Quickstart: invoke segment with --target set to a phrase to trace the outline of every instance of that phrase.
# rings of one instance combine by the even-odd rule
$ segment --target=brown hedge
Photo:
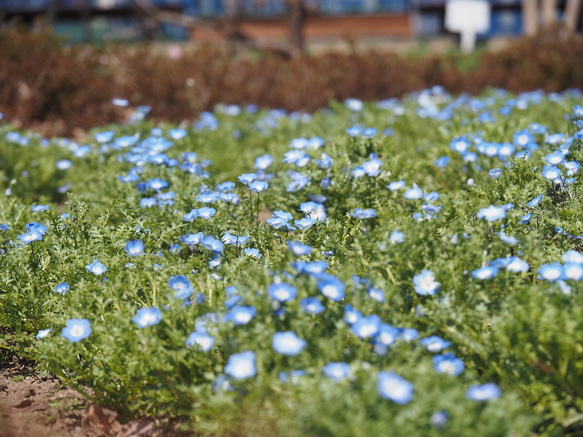
[[[310,111],[325,105],[332,99],[341,100],[350,97],[372,100],[384,99],[435,85],[442,85],[452,93],[467,92],[478,95],[487,86],[502,87],[517,92],[539,89],[554,91],[583,86],[583,39],[556,31],[546,33],[536,38],[515,40],[505,51],[493,53],[486,52],[469,59],[458,53],[414,58],[385,53],[371,52],[356,54],[331,54],[295,59],[283,59],[273,54],[234,56],[223,50],[211,47],[195,49],[184,47],[181,57],[172,58],[166,49],[143,45],[135,46],[110,45],[99,48],[61,45],[47,33],[33,33],[12,29],[0,32],[0,110],[6,118],[23,127],[39,128],[49,135],[73,135],[76,129],[84,130],[121,119],[120,109],[110,105],[113,97],[128,98],[133,105],[150,105],[155,119],[177,121],[194,118],[200,111],[211,108],[217,103],[255,104],[268,107]]]

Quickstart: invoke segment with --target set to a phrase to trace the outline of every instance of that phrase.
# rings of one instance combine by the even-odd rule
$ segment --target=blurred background
[[[0,2],[0,114],[18,128],[32,128],[44,134],[83,138],[92,127],[146,116],[156,122],[192,123],[203,111],[217,110],[221,104],[256,105],[262,108],[279,108],[300,113],[311,112],[350,97],[376,102],[440,85],[450,93],[478,94],[490,88],[502,88],[518,93],[541,89],[552,93],[583,86],[583,49],[581,0],[4,0]],[[115,98],[128,100],[127,108],[111,104]]]

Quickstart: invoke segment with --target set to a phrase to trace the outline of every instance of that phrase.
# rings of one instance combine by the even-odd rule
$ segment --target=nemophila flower
[[[434,164],[437,168],[444,168],[448,165],[450,160],[449,156],[442,156],[435,161]]]
[[[541,265],[539,269],[538,268],[538,273],[541,278],[550,282],[553,282],[562,278],[564,271],[564,266],[556,262],[552,262],[554,263]]]
[[[52,331],[53,330],[49,328],[47,329],[43,329],[38,331],[35,337],[37,339],[42,339],[47,337]]]
[[[309,184],[311,179],[303,174],[301,173],[291,171],[287,173],[292,180],[288,185],[286,189],[287,192],[295,192],[300,190]]]
[[[197,217],[201,218],[205,220],[210,218],[216,214],[216,209],[208,207],[203,207],[198,209],[198,212]]]
[[[450,149],[455,152],[457,152],[463,155],[469,148],[471,146],[471,142],[465,137],[461,136],[463,137],[454,138],[450,143]]]
[[[399,335],[400,331],[398,328],[389,325],[384,323],[382,323],[376,333],[374,339],[375,344],[379,344],[385,346],[389,346],[395,342]]]
[[[367,317],[361,317],[352,325],[351,329],[358,337],[363,338],[367,338],[375,336],[379,330],[382,322],[379,316],[375,315],[371,315]]]
[[[86,319],[68,319],[66,324],[61,333],[63,337],[70,341],[74,343],[89,337],[92,331],[90,322]]]
[[[563,268],[563,273],[564,279],[569,279],[577,281],[583,279],[583,264],[567,262]]]
[[[223,243],[236,246],[236,247],[240,247],[247,243],[250,237],[246,236],[239,236],[233,235],[226,231],[222,239]]]
[[[148,208],[153,207],[157,205],[157,199],[154,197],[150,197],[152,198],[144,198],[140,199],[140,207],[143,208]]]
[[[218,198],[219,193],[217,192],[212,191],[208,190],[210,191],[205,191],[200,193],[196,199],[198,202],[205,203],[214,203]]]
[[[569,161],[563,163],[564,168],[567,170],[567,175],[572,176],[578,173],[580,169],[580,163],[577,161]]]
[[[435,274],[431,271],[423,269],[420,274],[414,275],[413,281],[415,288],[415,293],[422,295],[435,295],[439,291],[440,287],[440,283],[435,281]]]
[[[366,209],[356,208],[350,213],[350,217],[351,216],[358,219],[368,219],[377,217],[376,211],[373,209]]]
[[[413,188],[407,189],[403,195],[403,197],[410,200],[414,200],[421,199],[423,196],[423,192],[420,188],[415,185],[414,184]]]
[[[293,217],[291,213],[289,213],[284,211],[278,210],[273,213],[273,217],[267,219],[267,223],[271,226],[277,229],[281,228],[288,229],[291,227],[288,223]]]
[[[0,231],[4,231],[10,229],[10,226],[5,224],[0,224]]]
[[[362,168],[365,173],[370,177],[374,177],[379,175],[382,162],[380,159],[372,159],[368,161],[367,161],[362,164]]]
[[[187,234],[179,238],[180,241],[188,245],[195,245],[200,243],[204,237],[204,234],[201,232],[199,232],[195,234]]]
[[[420,340],[420,344],[425,347],[428,351],[433,352],[438,352],[449,347],[452,344],[438,336],[429,336],[431,337],[426,337]]]
[[[565,155],[564,155],[558,151],[552,153],[545,156],[545,161],[551,166],[556,166],[564,162],[565,158]]]
[[[50,206],[46,205],[32,205],[31,208],[32,212],[41,212],[46,211],[50,209]]]
[[[337,278],[332,276],[323,280],[319,281],[317,285],[322,294],[327,297],[333,301],[339,301],[344,298],[345,294],[345,287],[344,283]]]
[[[354,112],[358,112],[362,110],[363,108],[363,103],[361,100],[354,98],[346,98],[344,102],[345,106],[349,109]]]
[[[545,165],[542,172],[543,177],[551,181],[557,180],[561,178],[561,170],[558,168],[554,166]]]
[[[266,169],[273,163],[274,159],[271,155],[267,154],[265,154],[260,156],[255,159],[254,168],[258,170],[264,170]]]
[[[367,294],[368,294],[370,298],[380,303],[384,303],[385,301],[385,295],[383,290],[379,288],[372,288],[372,287],[367,290]]]
[[[206,249],[211,250],[214,252],[222,252],[224,249],[223,243],[219,240],[211,236],[205,236],[201,241],[201,245]]]
[[[518,244],[518,240],[515,237],[507,235],[503,230],[499,233],[499,236],[500,240],[510,245],[514,245]]]
[[[313,297],[307,297],[309,298],[304,298],[300,300],[300,307],[308,314],[318,314],[326,310],[321,302],[317,298]]]
[[[359,319],[363,317],[362,313],[359,311],[353,308],[354,307],[350,304],[349,304],[345,306],[344,317],[343,319],[347,324],[352,325],[358,321]]]
[[[489,170],[489,176],[494,179],[496,179],[501,176],[502,172],[502,170],[498,168],[494,168]]]
[[[478,211],[477,216],[480,219],[484,219],[490,222],[496,221],[506,217],[506,210],[502,207],[498,207],[491,205],[486,208],[482,208]]]
[[[527,205],[528,206],[532,208],[533,208],[540,205],[542,201],[543,196],[544,195],[540,194],[528,202]]]
[[[529,269],[529,265],[525,261],[520,258],[516,257],[512,257],[508,260],[510,261],[505,267],[507,271],[514,272],[527,272]]]
[[[134,256],[143,255],[144,253],[145,247],[143,243],[139,240],[134,240],[136,241],[128,241],[125,246],[124,249],[127,253],[130,256]]]
[[[582,264],[583,262],[583,254],[574,250],[567,250],[562,256],[562,258],[563,262],[568,263],[575,263]]]
[[[286,163],[293,164],[301,168],[307,165],[311,159],[310,155],[303,151],[304,150],[296,149],[295,150],[291,150],[285,153],[284,158],[282,162]]]
[[[267,182],[263,181],[255,181],[248,184],[248,188],[252,191],[254,191],[258,193],[265,191],[268,187],[269,186]]]
[[[400,180],[398,181],[394,181],[387,185],[387,188],[392,191],[396,191],[404,187],[405,186],[405,182],[404,180]]]
[[[338,382],[346,378],[350,375],[351,369],[349,364],[342,362],[331,362],[322,368],[325,375],[333,381]]]
[[[462,360],[458,358],[452,353],[447,353],[442,355],[435,355],[433,358],[433,366],[435,370],[439,373],[445,373],[449,375],[457,375],[461,374],[465,367],[465,366]]]
[[[477,279],[484,280],[491,279],[495,277],[498,273],[498,268],[493,266],[484,266],[479,269],[475,270],[472,271],[472,276]]]
[[[243,174],[238,177],[238,181],[242,183],[247,185],[256,180],[257,176],[257,174],[255,173],[252,173],[248,174]]]
[[[393,230],[389,237],[389,242],[390,240],[391,244],[403,243],[405,236],[407,235],[397,230]]]
[[[312,252],[312,247],[308,245],[306,245],[300,242],[295,242],[289,241],[288,243],[288,247],[293,254],[297,256],[308,255]]]
[[[244,248],[242,252],[243,255],[251,258],[258,259],[262,258],[262,254],[260,253],[258,249],[254,248]]]
[[[111,103],[115,106],[123,107],[127,107],[129,104],[128,99],[114,98],[111,100]]]
[[[230,356],[224,370],[224,373],[233,378],[239,380],[249,378],[255,376],[257,372],[255,352],[250,351],[245,351]]]
[[[176,244],[174,244],[170,246],[169,251],[174,254],[179,254],[181,250],[180,245]]]
[[[325,272],[328,267],[328,262],[323,260],[322,261],[306,262],[302,261],[298,261],[291,264],[295,269],[298,273],[302,273],[310,275],[315,276],[319,275]]]
[[[39,231],[36,229],[32,230],[18,236],[17,238],[19,239],[26,245],[35,241],[39,241],[43,239],[43,234]]]
[[[280,302],[284,302],[289,301],[295,299],[297,293],[297,289],[291,285],[283,282],[273,283],[268,286],[268,294],[270,298],[276,300]]]
[[[58,170],[66,170],[70,169],[73,165],[73,162],[69,160],[65,159],[63,159],[56,162],[55,165]]]
[[[158,191],[168,187],[168,182],[159,178],[154,178],[156,179],[152,179],[148,180],[146,184],[148,188],[149,188],[154,191]]]
[[[376,128],[369,127],[364,129],[362,134],[363,134],[364,137],[370,139],[376,136],[377,132],[378,132]]]
[[[377,389],[381,397],[388,399],[398,404],[402,405],[410,402],[413,398],[414,389],[413,384],[393,372],[382,371],[377,374]]]
[[[296,225],[298,229],[302,230],[302,231],[307,229],[317,222],[316,221],[315,219],[308,218],[306,217],[299,220],[294,220],[294,224]]]
[[[225,320],[229,321],[233,321],[237,325],[243,325],[247,324],[255,317],[256,313],[256,309],[251,306],[234,306],[226,313]]]
[[[110,142],[113,138],[116,132],[112,131],[106,131],[104,132],[99,132],[94,134],[94,137],[98,143],[105,143]]]
[[[399,338],[407,342],[411,342],[415,340],[419,337],[419,334],[417,330],[413,328],[406,328],[401,330]]]
[[[67,282],[63,282],[61,283],[56,285],[54,291],[56,293],[63,295],[71,288]]]
[[[276,353],[288,356],[295,356],[299,354],[306,346],[307,342],[299,337],[292,331],[288,331],[286,332],[277,332],[273,335],[272,342],[272,346]]]
[[[471,400],[478,401],[485,401],[495,399],[500,397],[501,393],[500,389],[496,384],[492,383],[488,383],[481,385],[474,385],[469,388],[466,393],[466,397]]]
[[[354,138],[360,136],[362,133],[362,128],[361,128],[357,126],[353,126],[351,127],[346,129],[346,131],[349,136]]]
[[[178,299],[185,299],[191,296],[194,290],[187,277],[183,275],[179,275],[175,276],[171,276],[168,281],[169,286],[175,293],[174,297]]]
[[[105,265],[100,262],[96,259],[91,263],[87,265],[86,266],[86,270],[93,274],[97,276],[99,276],[105,273],[107,269]]]
[[[190,334],[185,343],[187,347],[191,347],[196,345],[200,347],[203,352],[209,352],[213,346],[215,341],[214,337],[209,334],[208,332],[204,331],[195,331]]]
[[[155,307],[149,308],[142,308],[137,311],[137,313],[132,320],[140,328],[144,328],[148,326],[152,326],[157,324],[161,321],[162,317],[162,313],[159,309]]]

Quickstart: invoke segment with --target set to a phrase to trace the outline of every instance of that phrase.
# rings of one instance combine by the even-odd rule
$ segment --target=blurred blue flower
[[[410,402],[413,398],[414,389],[413,384],[393,372],[382,371],[377,374],[377,389],[381,397],[391,400],[396,403],[402,405]]]
[[[344,316],[343,320],[348,324],[352,325],[358,321],[359,319],[363,317],[362,313],[359,311],[353,308],[352,304],[348,304],[345,308]]]
[[[498,268],[493,266],[485,266],[473,271],[472,272],[472,276],[477,279],[484,280],[491,279],[495,277],[498,273]]]
[[[243,325],[247,324],[255,317],[256,313],[256,309],[251,306],[233,306],[227,313],[225,317],[225,321],[233,321],[237,325]]]
[[[373,209],[366,209],[356,208],[349,214],[353,217],[359,219],[368,219],[377,217],[376,211]]]
[[[288,246],[290,250],[293,254],[297,256],[308,255],[312,252],[312,250],[311,246],[298,242],[289,241]]]
[[[317,298],[313,297],[308,297],[300,300],[300,305],[303,310],[308,314],[318,314],[324,311],[326,309],[321,302]]]
[[[506,210],[502,207],[498,207],[491,205],[486,208],[482,208],[478,211],[477,216],[480,220],[483,218],[490,222],[496,221],[506,217]]]
[[[53,330],[49,328],[47,329],[42,329],[38,331],[35,337],[37,339],[42,339],[48,336],[52,331]]]
[[[297,289],[291,285],[283,282],[273,283],[268,286],[268,294],[270,298],[276,300],[280,302],[284,302],[289,301],[295,299],[297,293]]]
[[[90,322],[86,319],[68,319],[66,324],[61,333],[63,337],[70,341],[74,343],[86,338],[90,335],[92,331]]]
[[[144,253],[145,247],[143,243],[139,240],[134,240],[136,241],[128,241],[125,246],[124,249],[128,254],[130,256],[134,256],[143,255]]]
[[[485,401],[498,398],[501,394],[499,387],[493,383],[488,383],[481,385],[474,385],[469,388],[466,393],[466,397],[471,400],[478,401]]]
[[[96,259],[91,263],[87,265],[86,266],[86,270],[95,275],[98,276],[102,275],[107,270],[106,266],[101,263]]]
[[[255,376],[257,372],[255,352],[250,351],[244,351],[230,356],[224,370],[225,374],[237,380],[249,378]]]
[[[352,325],[351,329],[358,337],[363,338],[367,338],[372,337],[376,335],[382,323],[380,317],[376,315],[371,315],[367,317],[361,317]]]
[[[306,346],[307,342],[299,337],[292,331],[288,331],[286,332],[277,332],[273,335],[272,342],[272,346],[276,353],[289,356],[295,356],[299,354]]]
[[[553,282],[562,278],[564,271],[563,266],[557,262],[554,262],[550,264],[542,264],[538,270],[538,273],[542,279],[546,280],[550,282]]]
[[[420,339],[420,344],[426,347],[427,350],[431,352],[438,352],[449,347],[452,344],[438,336],[431,336]]]
[[[423,196],[423,191],[418,187],[414,184],[415,185],[411,188],[405,191],[403,195],[406,199],[413,200],[421,199]]]
[[[441,355],[435,355],[433,358],[433,366],[435,370],[439,373],[445,373],[449,375],[457,375],[461,374],[465,367],[463,361],[458,358],[452,353],[448,353]]]
[[[69,284],[67,282],[63,282],[61,283],[56,285],[54,291],[55,292],[59,294],[64,295],[70,288]]]
[[[336,382],[340,381],[348,377],[351,371],[350,365],[346,363],[342,362],[332,362],[323,367],[323,371],[326,376]]]
[[[344,298],[345,294],[345,287],[344,283],[335,277],[329,277],[318,282],[317,286],[323,295],[334,301],[339,301]]]
[[[205,331],[195,331],[190,334],[185,343],[187,347],[191,347],[195,345],[199,346],[204,352],[209,352],[214,344],[215,338],[209,334]]]
[[[183,275],[179,275],[175,276],[171,276],[168,281],[169,286],[175,293],[174,297],[178,299],[185,299],[189,297],[193,294],[193,288],[190,283],[187,277]]]
[[[255,181],[248,184],[248,188],[251,190],[259,193],[265,191],[268,187],[269,186],[267,182],[263,181]]]
[[[162,313],[159,309],[155,307],[149,308],[142,308],[138,310],[132,321],[137,324],[139,328],[144,328],[148,326],[156,325],[161,321],[162,317]]]
[[[415,288],[415,293],[422,295],[435,295],[439,291],[440,287],[440,283],[435,281],[435,273],[429,270],[424,269],[418,274],[414,276],[413,281]]]

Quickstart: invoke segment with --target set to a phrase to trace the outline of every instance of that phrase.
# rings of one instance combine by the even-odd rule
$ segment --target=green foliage
[[[261,111],[257,114],[224,105],[179,136],[173,126],[146,121],[94,130],[93,135],[111,128],[114,139],[98,141],[92,136],[85,147],[68,140],[49,140],[0,124],[0,226],[0,294],[1,351],[30,356],[90,399],[131,416],[186,417],[198,433],[213,435],[486,435],[491,436],[580,434],[583,388],[583,304],[581,283],[572,275],[556,282],[539,273],[570,251],[581,252],[582,185],[562,168],[562,182],[548,181],[542,173],[547,154],[563,149],[568,162],[581,161],[581,137],[574,128],[573,105],[581,100],[578,93],[510,95],[496,90],[476,99],[454,99],[438,88],[354,112],[337,102],[311,115]],[[276,159],[262,174],[270,187],[257,193],[238,181],[232,192],[240,202],[202,201],[221,183],[253,171],[254,159],[268,153]],[[393,327],[396,338],[383,348],[344,320],[348,305]],[[436,335],[451,343],[448,349],[466,365],[459,376],[435,371],[432,353],[418,340]],[[393,371],[414,385],[413,399],[398,403],[382,397],[377,387],[379,372]],[[227,362],[242,350],[255,352],[256,376],[225,378]],[[307,344],[297,355],[278,354],[272,345],[275,333],[292,331]],[[302,230],[300,205],[311,200],[323,203],[327,217]],[[468,399],[468,387],[489,382],[499,385],[502,396],[486,401]],[[221,240],[226,233],[250,239],[242,246],[225,243],[219,257],[196,233]],[[73,343],[64,328],[73,319],[88,319],[92,333]],[[269,288],[282,280],[297,289],[297,297],[282,303],[270,297]],[[169,280],[184,274],[195,291],[188,301],[176,298]],[[440,291],[421,294],[414,281],[423,270],[432,271]],[[350,374],[336,383],[322,372],[331,362],[348,362]],[[345,130],[354,124],[392,129],[392,133],[351,137]],[[533,132],[530,145],[503,156],[500,147],[511,145],[525,128]],[[136,318],[139,309],[159,308],[163,318],[141,329]],[[322,292],[322,282],[333,278],[345,285],[345,297],[337,300]],[[476,214],[490,205],[506,205],[506,217],[489,222]],[[193,331],[213,336],[214,344],[206,353],[200,345],[185,345]],[[279,210],[291,213],[294,230],[264,222]],[[248,323],[236,323],[229,311],[245,305],[257,311]],[[476,159],[463,158],[450,144],[464,134]],[[315,297],[325,308],[319,315],[306,313],[300,299]],[[504,260],[517,255],[528,264],[526,271],[508,271]],[[402,195],[415,184],[436,200],[410,199]],[[326,260],[325,274],[303,274],[302,265]],[[287,246],[290,240],[311,246],[311,254],[294,255]],[[213,217],[187,219],[193,209],[215,207]],[[486,265],[500,268],[491,279],[478,279],[475,272]],[[311,158],[300,166],[286,161],[301,149]],[[376,217],[359,219],[355,208],[374,209]],[[133,257],[127,242],[142,241],[144,250]],[[34,221],[48,228],[40,237],[29,228]],[[366,174],[375,155],[381,162],[379,171]],[[390,191],[388,184],[404,179],[405,188]],[[105,272],[91,271],[94,260],[106,266]],[[291,189],[296,172],[308,178]],[[154,188],[156,178],[168,183],[168,188]],[[55,291],[65,281],[70,287],[62,294]],[[487,172],[495,167],[502,171],[496,179]],[[547,133],[540,133],[532,123],[543,123]],[[509,116],[497,113],[501,107],[511,107]],[[51,204],[47,211],[34,212],[41,204]],[[517,242],[502,241],[501,230]],[[288,148],[293,139],[305,149]],[[230,285],[241,300],[233,302]],[[528,205],[541,193],[541,203]],[[448,420],[436,420],[443,410]],[[401,242],[393,232],[405,233]],[[35,339],[46,328],[52,332]],[[306,374],[290,377],[295,370]]]

